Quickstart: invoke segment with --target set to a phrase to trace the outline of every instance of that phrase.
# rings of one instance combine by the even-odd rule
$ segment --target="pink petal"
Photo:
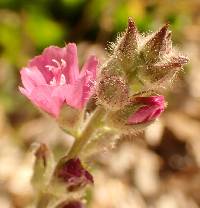
[[[19,87],[19,91],[24,95],[29,98],[29,96],[31,92],[27,91],[25,88],[21,87]]]
[[[96,76],[98,61],[95,56],[90,56],[87,60],[82,68],[80,75],[81,77],[88,73],[90,73],[91,78],[94,80],[96,80]]]
[[[51,46],[45,49],[44,50],[41,55],[37,56],[31,60],[30,61],[28,66],[33,67],[31,66],[35,66],[38,68],[45,78],[48,84],[51,80],[52,80],[53,76],[52,72],[45,66],[50,65],[56,66],[55,65],[55,63],[51,60],[54,59],[60,62],[62,58],[64,61],[66,58],[67,50],[66,52],[66,47],[62,48],[60,48],[56,46]]]
[[[152,96],[148,97],[136,97],[134,101],[135,102],[146,106],[144,106],[140,108],[135,112],[128,118],[128,124],[136,124],[144,122],[148,122],[153,120],[160,116],[160,115],[164,110],[164,96]]]
[[[29,68],[23,68],[20,72],[23,85],[27,92],[31,93],[32,90],[37,86],[44,84],[46,84],[46,82],[43,76],[40,71],[39,71],[37,67],[31,67]]]
[[[135,100],[136,102],[145,104],[150,105],[155,105],[153,104],[162,105],[164,104],[164,96],[151,96],[149,97],[136,97]]]
[[[79,100],[80,106],[84,106],[86,102],[87,102],[89,98],[92,94],[92,89],[96,80],[96,74],[98,62],[95,56],[91,56],[86,62],[83,67],[77,84],[79,89]]]
[[[21,75],[23,86],[18,89],[26,96],[37,106],[52,115],[56,117],[59,115],[60,109],[65,102],[69,105],[75,108],[80,109],[84,106],[88,99],[91,95],[91,90],[94,84],[96,77],[96,70],[98,62],[94,56],[91,56],[86,62],[83,67],[81,72],[79,73],[77,53],[77,48],[75,43],[69,43],[66,47],[60,48],[55,46],[51,46],[45,49],[41,55],[37,56],[30,61],[27,68],[21,69]],[[51,81],[55,80],[56,76],[55,72],[56,68],[62,77],[64,73],[65,77],[57,83],[52,83]],[[55,70],[50,70],[50,66],[55,66]]]
[[[63,73],[64,73],[64,74],[66,78],[68,83],[71,84],[72,84],[77,80],[79,72],[78,64],[77,49],[76,44],[74,43],[69,43],[66,47],[66,56],[65,60],[67,61],[67,65],[66,68]]]
[[[140,123],[147,122],[151,121],[157,118],[164,110],[165,109],[159,108],[159,106],[154,105],[156,106],[146,106],[142,107],[132,115],[128,118],[128,124],[136,124]]]
[[[55,87],[46,85],[42,85],[40,86],[36,86],[38,87],[34,88],[29,98],[34,104],[48,113],[54,116],[54,117],[58,117],[59,113],[64,101],[63,102],[63,97],[59,97],[59,94],[54,93]]]
[[[71,87],[69,91],[65,94],[66,103],[72,107],[76,108],[77,109],[82,109],[86,101],[83,97],[84,97],[83,94],[84,93],[83,90],[84,89],[83,86],[83,81],[80,80],[78,81],[72,85],[70,85]]]
[[[74,86],[70,85],[63,85],[59,86],[56,86],[53,91],[52,93],[52,97],[60,97],[58,98],[64,102],[66,99],[66,98],[76,100],[76,98],[73,98],[74,93],[73,90]]]

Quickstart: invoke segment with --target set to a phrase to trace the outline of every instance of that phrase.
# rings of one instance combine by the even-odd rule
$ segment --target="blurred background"
[[[122,138],[112,151],[101,153],[95,157],[95,188],[87,193],[88,208],[200,208],[200,72],[200,0],[31,0],[0,0],[0,208],[28,208],[33,198],[33,191],[30,184],[30,179],[32,172],[33,157],[29,150],[33,142],[42,141],[51,145],[58,157],[63,154],[64,150],[69,144],[69,140],[51,119],[45,117],[24,97],[19,93],[18,88],[20,84],[19,70],[30,58],[39,53],[46,47],[50,45],[64,46],[65,43],[72,42],[78,43],[80,60],[80,65],[88,54],[96,54],[103,63],[105,59],[105,49],[110,41],[114,41],[118,33],[124,30],[127,24],[127,17],[132,16],[135,20],[140,31],[145,33],[157,29],[165,22],[170,22],[174,44],[190,58],[190,62],[165,94],[169,103],[166,111],[156,123],[148,128],[145,132],[134,136]]]

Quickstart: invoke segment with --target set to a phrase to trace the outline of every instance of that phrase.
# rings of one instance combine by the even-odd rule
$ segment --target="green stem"
[[[106,112],[104,108],[99,106],[95,111],[88,122],[85,128],[82,132],[81,134],[75,141],[67,156],[67,158],[71,158],[76,157],[85,146],[88,142],[91,136],[94,132],[94,130],[98,127],[100,123],[102,118],[105,116],[105,112]]]
[[[68,154],[61,159],[58,164],[57,167],[61,165],[66,161],[77,156],[85,146],[88,142],[95,130],[101,123],[102,118],[105,116],[106,112],[106,111],[102,106],[98,106],[93,113],[87,123],[85,127],[81,133],[79,137],[76,138],[74,143]]]
[[[52,197],[50,194],[41,192],[39,194],[37,203],[36,208],[45,208],[49,205],[48,204]]]

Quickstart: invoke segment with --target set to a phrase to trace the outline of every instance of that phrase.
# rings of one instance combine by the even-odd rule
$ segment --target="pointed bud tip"
[[[138,30],[137,29],[135,22],[132,17],[129,17],[128,20],[128,31],[133,31],[134,33]]]
[[[49,149],[48,148],[46,144],[43,143],[42,142],[38,148],[35,153],[35,157],[38,159],[42,159],[44,164],[45,167],[47,162],[48,161],[46,161]]]
[[[47,146],[45,145],[47,144],[41,143],[35,153],[35,155],[37,158],[41,158],[45,156],[48,150]]]
[[[161,36],[165,37],[167,35],[168,36],[167,32],[169,27],[169,23],[165,23],[165,25],[161,28],[157,34],[159,34],[159,36]]]

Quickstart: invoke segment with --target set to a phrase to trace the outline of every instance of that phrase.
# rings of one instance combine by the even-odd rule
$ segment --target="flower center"
[[[53,77],[51,81],[48,83],[53,86],[62,85],[66,84],[66,78],[64,74],[63,73],[63,68],[65,68],[67,64],[65,60],[61,59],[60,62],[58,60],[52,59],[52,62],[55,63],[56,66],[52,65],[47,65],[44,67],[49,68],[47,69],[53,73]]]

